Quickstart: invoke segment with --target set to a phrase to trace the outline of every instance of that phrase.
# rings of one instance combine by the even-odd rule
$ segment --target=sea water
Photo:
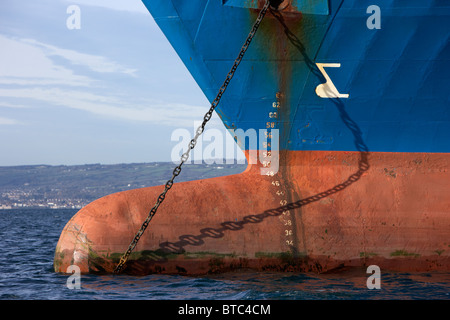
[[[380,289],[367,289],[367,279],[370,275],[363,269],[353,269],[345,272],[323,274],[305,273],[265,273],[244,271],[194,277],[174,275],[151,275],[138,277],[123,275],[81,275],[80,289],[70,289],[67,284],[69,275],[54,273],[53,262],[55,248],[62,230],[77,210],[59,209],[13,209],[0,211],[0,299],[5,300],[231,300],[357,300],[389,299],[414,300],[450,300],[450,274],[445,272],[399,273],[381,271]]]

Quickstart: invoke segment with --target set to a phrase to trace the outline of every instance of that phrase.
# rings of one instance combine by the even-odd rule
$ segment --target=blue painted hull
[[[409,1],[375,0],[369,3],[380,7],[380,29],[368,29],[367,22],[372,16],[372,12],[367,13],[368,3],[355,0],[332,0],[328,1],[310,1],[300,9],[293,5],[285,11],[267,13],[252,43],[216,111],[228,129],[264,129],[271,126],[280,130],[280,148],[284,150],[360,151],[446,153],[450,152],[450,74],[450,1]],[[213,100],[239,51],[259,11],[262,1],[142,0],[208,99]],[[347,97],[320,97],[317,88],[327,81],[326,76],[330,79],[336,90]],[[280,108],[275,110],[272,103],[280,101]],[[242,141],[238,141],[244,150],[250,149]],[[277,110],[275,119],[269,114]]]

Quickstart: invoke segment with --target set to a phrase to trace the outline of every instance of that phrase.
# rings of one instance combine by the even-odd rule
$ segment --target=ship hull
[[[448,191],[450,187],[450,178],[447,170],[450,158],[449,154],[419,154],[334,152],[322,151],[291,151],[280,155],[280,170],[276,176],[262,176],[259,165],[251,166],[241,174],[204,180],[179,183],[175,185],[139,242],[123,272],[131,274],[174,273],[195,275],[249,268],[262,271],[302,271],[323,272],[344,267],[359,267],[375,264],[384,270],[415,271],[448,270],[450,266],[448,234],[450,228]],[[56,249],[55,260],[55,271],[65,272],[68,266],[75,264],[84,272],[95,273],[112,272],[151,208],[162,187],[150,187],[113,194],[93,202],[74,216],[64,229]]]
[[[381,29],[369,27],[368,5],[360,1],[340,0],[303,2],[294,0],[284,10],[268,12],[216,110],[238,145],[248,156],[249,168],[241,174],[205,180],[175,183],[130,257],[123,271],[130,274],[168,273],[201,274],[245,268],[273,271],[308,271],[323,272],[348,266],[378,265],[382,269],[412,271],[449,270],[450,264],[450,166],[450,131],[449,92],[446,87],[450,65],[450,5],[426,1],[400,2],[386,0],[373,1],[381,10]],[[209,101],[213,101],[256,18],[263,1],[143,0],[145,4]],[[66,272],[68,266],[75,264],[84,272],[112,272],[164,188],[160,186],[113,194],[93,202],[78,212],[66,225],[57,244],[54,263],[56,272]],[[242,132],[263,132],[262,139],[252,146],[244,136],[234,135],[240,128]],[[276,158],[264,159],[270,152],[276,154]],[[261,156],[252,157],[252,151]]]

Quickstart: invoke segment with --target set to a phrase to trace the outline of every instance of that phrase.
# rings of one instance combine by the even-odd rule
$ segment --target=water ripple
[[[200,277],[193,277],[158,275],[152,275],[141,277],[103,275],[82,275],[80,290],[71,290],[66,287],[67,276],[53,272],[53,255],[60,233],[67,222],[76,212],[72,210],[1,210],[0,215],[0,257],[0,300],[7,300],[60,300],[64,299],[79,300],[194,300],[304,300],[406,299],[449,299],[450,277],[448,273],[382,273],[382,290],[368,290],[365,284],[366,275],[365,271],[329,275],[282,273],[237,272]]]

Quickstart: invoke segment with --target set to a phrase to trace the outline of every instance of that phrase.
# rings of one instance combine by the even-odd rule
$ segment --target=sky
[[[178,129],[189,130],[193,136],[194,129],[210,106],[206,98],[140,0],[0,0],[0,166],[31,165],[41,164],[56,165],[70,165],[100,163],[105,164],[171,161],[171,152],[180,140],[173,141],[172,134]],[[227,132],[215,113],[207,128]],[[74,4],[80,9],[78,17],[71,9]]]

